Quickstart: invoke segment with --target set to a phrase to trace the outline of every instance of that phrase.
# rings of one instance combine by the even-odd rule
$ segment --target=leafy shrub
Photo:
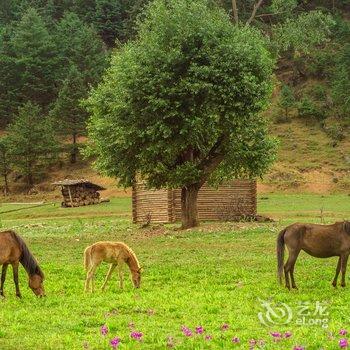
[[[290,111],[295,105],[295,98],[293,90],[288,86],[289,85],[284,84],[281,89],[278,104],[278,106],[280,110],[276,116],[275,118],[275,122],[278,123],[283,123],[290,122],[291,118],[290,117]]]
[[[325,85],[321,84],[317,84],[313,86],[312,90],[312,94],[315,99],[319,101],[325,101],[327,97],[327,89]]]
[[[306,118],[315,118],[319,120],[325,119],[326,115],[326,113],[312,100],[308,97],[304,97],[298,104],[297,108],[299,117]]]
[[[331,138],[336,141],[340,141],[344,139],[345,138],[343,126],[339,123],[334,121],[329,121],[325,120],[322,124],[322,126],[327,135]]]
[[[335,59],[334,52],[330,50],[324,49],[316,49],[310,56],[305,65],[306,74],[309,76],[313,76],[319,78],[327,78],[331,76],[333,68],[335,64]]]

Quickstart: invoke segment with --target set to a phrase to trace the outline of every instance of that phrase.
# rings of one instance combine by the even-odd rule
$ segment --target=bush
[[[322,102],[325,101],[326,101],[327,95],[327,90],[325,85],[321,84],[317,84],[313,86],[312,90],[312,94],[315,99]]]
[[[291,120],[291,118],[288,114],[288,116],[283,113],[280,113],[276,115],[274,119],[275,123],[280,124],[285,123],[289,123]]]
[[[299,117],[306,118],[315,118],[319,120],[321,120],[325,119],[326,115],[326,113],[313,101],[309,98],[308,97],[304,97],[298,104],[298,113]]]
[[[313,52],[305,65],[306,74],[309,76],[313,76],[319,78],[328,78],[332,76],[333,68],[336,62],[335,56],[333,51],[325,49],[318,49]]]
[[[327,123],[327,120],[322,123],[322,126],[327,135],[331,138],[336,141],[340,141],[344,139],[345,137],[344,133],[344,129],[342,125],[340,123],[332,121]]]

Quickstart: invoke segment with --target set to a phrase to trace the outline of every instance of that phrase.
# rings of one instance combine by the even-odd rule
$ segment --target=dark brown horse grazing
[[[322,258],[326,258],[335,256],[339,256],[338,264],[336,269],[336,273],[332,284],[336,288],[338,275],[341,269],[342,275],[341,286],[345,288],[345,276],[348,257],[350,253],[350,221],[346,221],[328,225],[306,224],[300,223],[292,224],[280,232],[277,239],[278,276],[281,284],[282,282],[283,268],[284,270],[286,288],[290,289],[290,284],[289,275],[290,275],[292,287],[297,289],[294,278],[294,268],[297,257],[301,250],[315,257]],[[283,267],[284,259],[284,246],[286,245],[290,254],[285,265]]]
[[[19,262],[21,263],[27,272],[29,277],[29,286],[36,296],[44,296],[44,289],[43,285],[44,275],[33,255],[32,255],[27,246],[21,237],[13,231],[5,231],[0,233],[0,265],[2,265],[2,270],[0,290],[0,296],[4,296],[3,288],[6,276],[7,267],[11,263],[13,270],[13,274],[17,297],[21,297],[18,281],[18,270]]]

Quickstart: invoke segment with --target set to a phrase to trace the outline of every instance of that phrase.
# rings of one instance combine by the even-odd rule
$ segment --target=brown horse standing
[[[93,280],[97,267],[104,261],[110,263],[110,267],[102,287],[102,290],[104,290],[108,281],[110,278],[112,273],[117,266],[118,268],[120,283],[120,288],[123,288],[123,276],[122,269],[125,262],[128,265],[132,276],[132,280],[135,288],[139,288],[141,281],[141,267],[135,254],[132,249],[122,242],[97,242],[85,249],[84,254],[84,264],[87,275],[85,285],[85,291],[87,291],[90,285],[90,291],[92,292],[94,288],[93,285]]]
[[[348,258],[350,253],[350,221],[345,221],[329,225],[305,224],[299,223],[293,224],[282,230],[278,236],[277,242],[278,275],[281,284],[282,282],[283,269],[284,269],[285,281],[286,287],[290,290],[290,285],[289,274],[291,279],[292,288],[297,289],[294,278],[294,268],[297,257],[301,250],[315,257],[322,258],[326,258],[335,256],[339,256],[335,277],[332,284],[336,288],[338,276],[341,269],[342,275],[341,286],[345,288],[345,276]],[[284,245],[288,247],[289,256],[287,261],[283,268],[284,259]]]
[[[21,263],[27,272],[29,277],[29,286],[36,296],[44,296],[44,289],[43,285],[44,275],[34,257],[21,237],[13,231],[5,231],[0,233],[0,265],[2,265],[2,270],[0,290],[0,295],[4,296],[3,288],[5,280],[8,265],[11,264],[13,269],[13,274],[17,297],[21,297],[18,281],[18,270],[19,262]]]

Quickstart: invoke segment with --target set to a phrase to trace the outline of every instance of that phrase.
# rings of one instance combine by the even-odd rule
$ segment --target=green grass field
[[[251,349],[292,349],[299,344],[308,349],[339,349],[338,340],[346,337],[338,334],[341,327],[350,330],[350,278],[346,288],[334,289],[331,285],[337,259],[316,259],[301,253],[296,266],[296,278],[299,290],[289,292],[276,283],[275,238],[280,229],[293,221],[332,222],[350,218],[350,197],[345,195],[322,196],[314,195],[288,195],[270,194],[259,197],[259,212],[277,219],[275,223],[203,223],[198,229],[182,231],[177,230],[175,225],[157,226],[141,229],[131,223],[130,214],[131,201],[127,198],[120,198],[101,205],[71,209],[60,208],[57,204],[14,211],[22,206],[4,204],[0,206],[0,229],[12,228],[22,235],[39,261],[46,275],[46,298],[37,299],[27,287],[27,277],[22,267],[20,275],[22,300],[15,299],[11,269],[5,285],[6,298],[0,301],[0,350],[43,349],[111,349],[109,341],[116,336],[122,340],[118,349],[250,349],[249,341],[253,339],[259,343]],[[82,254],[85,247],[98,240],[122,240],[134,249],[144,269],[141,289],[135,290],[126,274],[125,290],[119,290],[116,273],[104,294],[98,288],[94,294],[83,294],[84,274],[82,263]],[[98,269],[96,287],[100,286],[107,271],[107,264]],[[291,332],[292,336],[275,341],[270,332]],[[130,338],[131,327],[143,333],[142,342]],[[192,336],[185,336],[180,328],[184,325],[194,331]],[[104,338],[100,333],[100,326],[108,325],[109,333]],[[197,326],[205,328],[204,334],[194,334]],[[262,305],[263,301],[272,305],[268,313]],[[232,337],[239,337],[240,343],[232,343]],[[221,330],[223,324],[229,325],[227,330]],[[209,335],[213,338],[207,341],[204,335]],[[260,323],[259,314],[266,325]]]

